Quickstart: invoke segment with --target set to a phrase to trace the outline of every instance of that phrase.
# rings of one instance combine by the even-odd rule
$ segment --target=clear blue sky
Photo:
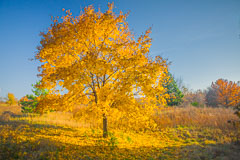
[[[125,13],[130,10],[130,14],[127,20],[131,28],[136,35],[140,35],[149,27],[153,27],[152,33],[153,43],[150,54],[153,56],[160,55],[172,62],[170,70],[176,77],[181,77],[186,85],[193,90],[204,89],[219,78],[223,78],[234,81],[240,81],[240,0],[115,0],[115,10],[118,14],[121,9]],[[69,9],[73,12],[73,15],[78,15],[81,9],[88,5],[92,4],[103,11],[107,8],[107,2],[112,2],[112,0],[108,1],[101,0],[97,1],[83,0],[0,0],[0,96],[5,97],[8,92],[14,93],[18,99],[26,94],[30,94],[32,89],[31,85],[37,81],[37,68],[40,64],[35,61],[27,60],[34,57],[37,45],[39,45],[40,39],[39,33],[46,30],[51,24],[50,16],[59,16],[63,15],[62,8]]]

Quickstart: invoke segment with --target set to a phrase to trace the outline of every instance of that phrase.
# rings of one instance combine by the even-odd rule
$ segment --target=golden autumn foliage
[[[8,98],[6,102],[7,104],[12,105],[16,105],[17,103],[17,101],[13,93],[8,93]]]
[[[218,79],[214,84],[213,82],[211,87],[215,90],[216,94],[216,98],[219,105],[230,107],[230,106],[234,106],[234,107],[239,104],[240,104],[240,88],[239,84],[234,82],[222,79]]]
[[[149,29],[141,36],[136,39],[130,30],[126,19],[128,15],[121,12],[117,16],[113,11],[113,4],[109,4],[107,11],[103,13],[99,10],[98,12],[91,6],[85,8],[83,12],[78,16],[74,17],[68,9],[66,15],[62,17],[62,20],[54,19],[52,24],[46,33],[41,33],[42,37],[40,48],[35,57],[43,64],[39,67],[40,75],[42,78],[40,88],[46,88],[50,90],[50,94],[40,101],[38,106],[38,110],[43,112],[50,109],[59,110],[72,110],[76,104],[87,105],[85,115],[94,112],[96,116],[103,117],[103,122],[106,129],[107,117],[114,117],[119,116],[122,118],[130,117],[137,123],[141,121],[145,125],[150,124],[148,115],[151,115],[158,104],[165,105],[168,96],[162,82],[168,75],[168,66],[166,60],[159,56],[154,59],[149,56],[149,51],[151,44],[151,39],[149,36],[151,29]],[[145,105],[140,105],[136,100],[136,96],[142,100]],[[156,100],[156,95],[160,96]]]

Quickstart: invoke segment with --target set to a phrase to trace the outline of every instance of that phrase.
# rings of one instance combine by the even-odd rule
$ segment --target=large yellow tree
[[[103,136],[107,137],[107,117],[111,115],[116,110],[120,113],[129,116],[135,117],[137,122],[139,113],[143,113],[143,115],[152,114],[157,104],[165,104],[167,95],[163,93],[167,90],[163,87],[162,82],[167,76],[168,72],[167,70],[168,66],[166,60],[159,56],[153,59],[149,55],[149,51],[151,44],[151,39],[149,36],[151,29],[149,29],[141,36],[135,39],[134,34],[130,31],[126,19],[128,15],[121,12],[117,16],[113,11],[113,4],[109,4],[106,12],[97,11],[91,6],[85,8],[83,12],[78,16],[74,17],[68,9],[60,21],[58,18],[53,19],[53,23],[46,33],[41,33],[42,37],[36,58],[43,64],[39,68],[41,78],[41,83],[40,88],[46,88],[50,90],[50,94],[41,100],[37,108],[39,111],[50,110],[71,110],[75,104],[85,104],[87,109],[101,116],[103,120]],[[137,103],[136,98],[140,99],[147,105],[143,106],[136,105]],[[158,94],[158,99],[155,98]]]

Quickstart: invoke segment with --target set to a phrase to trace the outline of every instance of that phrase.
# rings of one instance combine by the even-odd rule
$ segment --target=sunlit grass
[[[166,109],[156,113],[155,120],[157,122],[158,126],[163,128],[166,127],[174,127],[178,125],[189,126],[207,127],[211,127],[223,129],[230,129],[234,127],[232,125],[228,123],[228,120],[238,120],[239,118],[234,114],[234,110],[230,108],[215,108],[207,107],[199,108],[191,106],[181,108],[179,107],[172,107],[166,108]]]
[[[163,122],[159,124],[159,130],[154,132],[150,131],[140,132],[129,129],[123,130],[116,128],[111,128],[109,136],[107,139],[102,138],[102,132],[101,128],[80,121],[74,118],[72,113],[53,112],[49,114],[42,115],[32,114],[13,116],[0,122],[0,159],[236,159],[240,157],[239,146],[233,144],[236,140],[237,136],[233,127],[229,126],[224,128],[218,123],[214,123],[215,125],[204,124],[200,125],[193,125],[180,122],[176,123],[176,120],[167,111],[161,115],[169,118],[167,125],[162,126]],[[174,109],[175,114],[184,115],[180,112],[185,112],[185,115],[190,118],[186,110],[193,112],[196,109],[195,112],[206,116],[212,113],[207,109],[191,108],[187,109]],[[229,114],[230,119],[234,117],[231,111],[216,109],[212,112],[221,112],[221,114]],[[226,119],[218,119],[224,124]],[[215,119],[216,115],[212,119],[208,119],[209,122]],[[170,120],[174,121],[174,125],[170,124]]]
[[[5,111],[10,111],[16,114],[21,114],[21,107],[17,105],[12,106],[5,103],[0,103],[0,115]]]

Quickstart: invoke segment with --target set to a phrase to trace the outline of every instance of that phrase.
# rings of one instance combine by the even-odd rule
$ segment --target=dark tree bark
[[[105,114],[103,114],[103,136],[104,138],[108,137],[107,123],[107,118]]]

